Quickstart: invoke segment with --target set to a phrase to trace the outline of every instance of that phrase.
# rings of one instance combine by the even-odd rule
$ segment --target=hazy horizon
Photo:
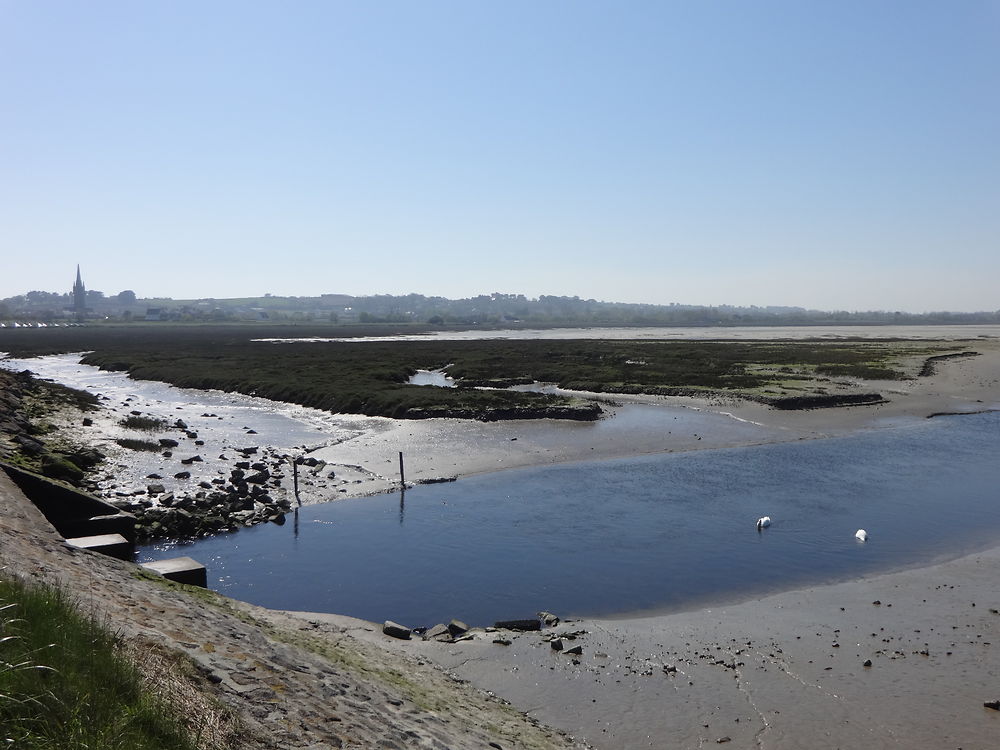
[[[7,107],[0,125],[2,256],[0,299],[33,290],[70,291],[79,262],[87,288],[177,299],[413,293],[457,299],[495,291],[653,304],[790,306],[817,310],[990,311],[1000,308],[995,280],[1000,274],[1000,5],[990,0],[804,3],[787,0],[721,3],[556,1],[546,3],[384,2],[149,2],[52,2],[0,4],[0,92]]]

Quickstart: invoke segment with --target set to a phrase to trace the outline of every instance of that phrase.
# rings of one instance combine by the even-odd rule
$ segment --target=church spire
[[[78,322],[82,322],[86,313],[86,292],[82,280],[79,263],[78,263],[76,281],[73,287],[73,292],[74,312],[77,318]]]

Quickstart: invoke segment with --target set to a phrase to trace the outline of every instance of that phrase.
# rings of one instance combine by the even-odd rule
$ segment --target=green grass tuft
[[[166,748],[194,750],[197,746],[164,702],[144,689],[138,669],[119,655],[119,638],[102,624],[78,612],[62,590],[39,584],[27,584],[14,578],[0,577],[0,745],[26,750],[159,750]]]

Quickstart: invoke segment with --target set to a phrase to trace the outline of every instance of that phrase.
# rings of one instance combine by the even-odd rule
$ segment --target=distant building
[[[77,269],[76,280],[72,290],[73,298],[73,305],[74,313],[78,321],[82,321],[86,313],[86,291],[81,276],[80,268],[78,263]]]

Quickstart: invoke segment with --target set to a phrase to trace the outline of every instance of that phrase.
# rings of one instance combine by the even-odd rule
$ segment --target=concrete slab
[[[134,554],[134,547],[125,537],[117,533],[109,533],[97,535],[69,538],[65,540],[67,544],[76,548],[89,550],[103,554],[123,560],[131,560]]]
[[[192,558],[186,556],[144,563],[142,567],[151,571],[157,573],[170,580],[181,583],[199,586],[207,588],[207,571],[205,567]]]

